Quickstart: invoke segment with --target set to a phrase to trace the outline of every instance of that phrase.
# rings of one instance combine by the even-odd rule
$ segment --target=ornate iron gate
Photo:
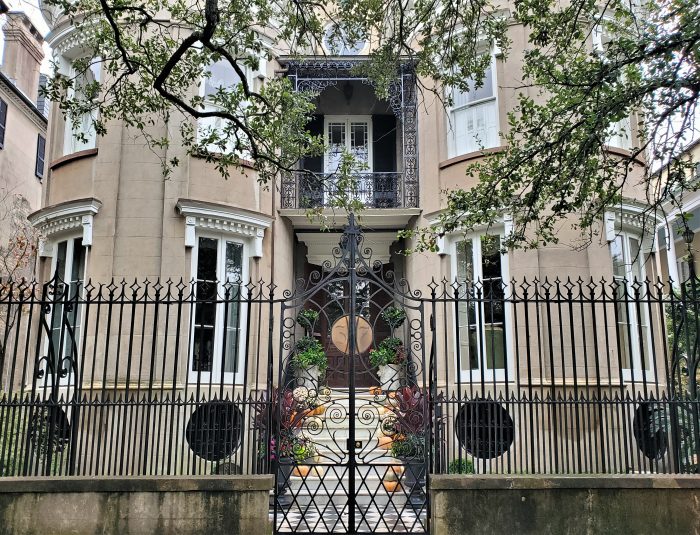
[[[427,533],[426,481],[429,445],[427,384],[423,303],[403,280],[396,280],[392,270],[371,259],[371,251],[363,246],[363,237],[352,216],[331,261],[291,291],[281,308],[280,329],[280,359],[271,409],[273,430],[268,450],[276,473],[276,490],[274,498],[274,521],[276,532],[313,533]]]

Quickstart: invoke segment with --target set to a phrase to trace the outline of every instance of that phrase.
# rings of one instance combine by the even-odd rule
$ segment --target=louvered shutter
[[[7,103],[1,100],[0,101],[0,148],[4,148],[5,134],[6,130],[7,108]]]
[[[43,178],[44,173],[45,151],[45,138],[39,134],[37,142],[37,148],[35,168],[35,174],[39,179]]]

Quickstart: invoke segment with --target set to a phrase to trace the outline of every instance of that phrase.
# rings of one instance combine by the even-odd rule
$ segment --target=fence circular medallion
[[[331,340],[337,349],[346,355],[350,353],[349,340],[349,326],[350,322],[349,315],[344,315],[334,322],[331,331]],[[356,317],[355,341],[358,353],[364,353],[370,348],[373,338],[373,331],[369,322],[363,317]]]
[[[455,430],[459,443],[473,457],[481,459],[492,459],[498,457],[507,451],[513,443],[515,431],[514,423],[507,410],[498,403],[491,400],[475,400],[461,404],[455,419]]]
[[[668,437],[665,426],[668,416],[664,414],[665,409],[659,404],[655,404],[649,401],[644,401],[639,404],[634,413],[633,426],[633,434],[639,449],[650,460],[661,460],[667,451],[668,443]]]
[[[238,448],[241,440],[242,414],[240,409],[231,401],[211,401],[197,407],[191,416],[185,431],[185,435],[191,449],[196,455],[210,461],[219,461],[228,457]]]

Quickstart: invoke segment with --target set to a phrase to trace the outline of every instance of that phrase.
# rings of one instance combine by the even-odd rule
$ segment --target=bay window
[[[197,236],[196,245],[193,249],[193,260],[195,287],[195,301],[192,331],[192,346],[189,373],[191,381],[211,381],[232,382],[237,380],[235,375],[239,372],[245,346],[240,327],[241,309],[245,306],[243,281],[245,276],[245,244],[221,235],[206,235]]]
[[[507,256],[501,252],[501,237],[497,235],[480,235],[461,240],[455,243],[454,267],[460,290],[457,314],[458,336],[457,351],[458,369],[474,380],[504,380],[508,357],[507,349],[509,321],[503,281],[507,279]]]
[[[468,85],[469,91],[463,92],[456,88],[452,88],[452,102],[448,112],[448,159],[457,156],[499,146],[499,125],[496,76],[495,71],[495,62],[493,58],[491,64],[485,71],[481,86],[477,88],[475,80],[469,80]]]
[[[207,73],[200,87],[200,95],[203,99],[204,103],[203,111],[224,111],[225,107],[223,102],[226,98],[226,93],[238,91],[242,81],[240,75],[226,59],[222,59],[208,66]],[[198,120],[198,141],[206,144],[207,151],[214,153],[230,152],[236,149],[237,142],[234,136],[230,136],[226,139],[222,139],[222,134],[228,125],[228,121],[220,117],[207,117]],[[238,63],[245,74],[248,84],[253,83],[248,69],[244,64]],[[206,143],[209,137],[217,138],[211,143]],[[240,141],[245,144],[245,136],[243,135]]]

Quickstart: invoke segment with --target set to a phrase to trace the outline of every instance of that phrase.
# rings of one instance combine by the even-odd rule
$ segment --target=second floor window
[[[204,111],[221,111],[225,109],[222,100],[227,92],[236,91],[242,82],[240,75],[225,58],[210,65],[207,69],[207,74],[200,88],[200,93],[204,102]],[[204,143],[213,132],[217,137],[228,122],[220,117],[208,117],[198,120],[198,140]],[[216,143],[208,143],[206,147],[209,152],[214,153],[230,152],[236,149],[236,140],[233,135],[228,140],[216,139]],[[239,63],[247,78],[248,83],[251,83],[249,70],[243,65]],[[240,142],[244,142],[245,137],[243,134]]]
[[[497,147],[499,143],[499,125],[496,78],[495,73],[495,61],[486,69],[482,85],[477,88],[474,79],[468,82],[469,92],[463,92],[456,88],[452,90],[452,104],[448,111],[447,133],[448,137],[448,158],[470,153],[489,148]]]
[[[234,374],[238,373],[243,342],[240,331],[240,322],[244,273],[244,244],[225,238],[224,236],[198,236],[197,245],[193,251],[194,259],[196,294],[192,338],[192,350],[190,372],[190,381],[209,381],[234,382]]]
[[[96,118],[95,113],[85,113],[80,117],[67,120],[64,147],[64,154],[68,154],[96,147],[96,132],[93,124]],[[85,102],[94,97],[95,87],[100,81],[100,75],[101,63],[99,58],[94,58],[83,72],[78,72],[75,68],[71,68],[71,74],[74,79],[71,98],[81,102]],[[81,134],[81,137],[76,137],[76,134]]]

